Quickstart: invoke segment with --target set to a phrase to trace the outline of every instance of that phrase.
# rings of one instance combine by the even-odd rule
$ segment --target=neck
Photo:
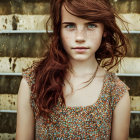
[[[98,64],[95,58],[93,57],[94,58],[83,61],[71,60],[70,61],[72,68],[72,74],[75,76],[81,76],[92,75],[96,70]]]

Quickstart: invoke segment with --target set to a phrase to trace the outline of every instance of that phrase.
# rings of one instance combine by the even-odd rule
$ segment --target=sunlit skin
[[[95,53],[98,49],[101,43],[104,30],[104,25],[101,23],[94,23],[94,21],[91,21],[79,18],[70,14],[65,8],[66,7],[62,6],[62,13],[61,32],[61,37],[64,49],[65,49],[71,60],[73,59],[77,61],[84,61],[88,59],[92,60],[91,61],[95,60]],[[79,49],[75,49],[78,47],[79,47]],[[80,48],[81,47],[83,48]]]
[[[67,81],[64,85],[63,90],[63,94],[66,106],[85,106],[92,105],[97,102],[103,85],[103,80],[106,72],[103,68],[99,67],[99,68],[94,79],[90,85],[80,90],[76,90],[84,81],[89,79],[89,78],[95,71],[98,64],[95,57],[95,53],[101,45],[102,38],[105,34],[104,31],[104,27],[102,23],[93,23],[95,22],[79,18],[72,15],[65,10],[64,6],[62,6],[61,15],[62,19],[61,24],[61,38],[63,46],[67,53],[70,59],[73,68],[74,74],[69,78],[69,82],[72,83],[73,89],[73,94],[71,94],[71,89]],[[18,140],[31,140],[35,139],[36,123],[34,116],[34,111],[31,106],[31,88],[29,85],[27,80],[24,77],[21,81],[20,87],[18,93],[17,119],[16,138]],[[115,109],[113,112],[112,125],[111,136],[111,140],[127,140],[129,133],[130,109],[130,99],[129,94],[130,93],[126,92],[117,104]],[[75,49],[79,46],[80,48]],[[120,83],[115,83],[118,85]],[[44,136],[45,132],[43,135]]]

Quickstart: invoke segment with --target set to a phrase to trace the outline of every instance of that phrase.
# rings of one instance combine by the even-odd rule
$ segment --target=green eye
[[[93,24],[88,24],[88,28],[91,29],[95,28],[97,26]]]
[[[69,24],[70,25],[66,25],[65,28],[70,29],[74,29],[75,27],[75,25]]]

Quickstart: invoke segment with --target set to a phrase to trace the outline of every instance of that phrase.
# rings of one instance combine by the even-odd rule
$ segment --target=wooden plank
[[[17,73],[22,72],[22,70],[28,67],[29,67],[34,63],[32,62],[36,62],[40,59],[38,58],[28,58],[20,57],[22,58],[10,57],[0,57],[0,73],[4,73],[2,72],[8,73],[12,72],[12,73],[16,72]]]
[[[133,1],[129,0],[110,0],[115,9],[120,13],[140,13],[140,7],[139,9],[140,1],[138,0],[131,0]]]
[[[1,123],[0,128],[0,134],[9,133],[15,133],[16,131],[16,114],[12,113],[0,113],[0,125]],[[140,132],[139,134],[140,130],[140,114],[131,114],[130,126],[129,133],[129,137],[132,138],[140,138]]]
[[[49,39],[49,37],[44,33],[30,33],[20,34],[14,33],[16,34],[0,34],[0,45],[1,43],[0,52],[0,56],[3,57],[7,56],[16,57],[39,57],[43,56],[43,54],[45,46],[43,44],[42,39]],[[140,47],[139,42],[140,34],[132,34],[128,35],[127,33],[127,35],[130,41],[130,47],[128,48],[128,52],[127,56],[132,57],[140,57]],[[47,40],[43,41],[46,42],[47,42]]]
[[[0,94],[0,110],[17,110],[17,94],[13,95],[14,94]],[[131,111],[140,111],[140,96],[130,96],[130,101],[131,99],[130,103],[131,101]]]
[[[140,13],[139,4],[140,6],[140,1],[138,0],[131,0],[133,1],[129,0],[111,0],[112,3],[116,10],[120,13]]]
[[[119,68],[118,73],[140,73],[140,57],[132,58],[134,57],[125,57],[122,61],[120,65],[119,64]]]
[[[15,14],[11,15],[1,15],[0,18],[1,23],[0,26],[0,30],[41,30],[46,29],[46,22],[48,19],[49,15],[22,15]],[[14,25],[13,23],[14,21]]]
[[[9,62],[9,58],[7,57],[5,58],[2,57],[2,59],[0,58],[1,63],[0,63],[0,73],[12,72],[13,74],[14,72],[22,72],[22,70],[23,68],[26,68],[32,64],[33,61],[36,60],[37,62],[38,58],[34,59],[33,58],[28,58],[27,60],[26,58],[11,58]],[[18,76],[0,76],[0,93],[13,93],[16,94],[17,93],[18,87],[16,86],[19,85],[20,79],[22,78]],[[127,77],[123,76],[120,77],[122,80],[124,80],[124,82],[126,82],[131,89],[131,91],[130,91],[132,96],[139,96],[140,94],[139,87],[140,87],[139,81],[140,77],[131,77],[131,76],[127,76]],[[139,67],[137,67],[139,65],[139,62],[140,62],[139,59],[136,59],[136,62],[133,60],[133,61],[127,61],[131,63],[126,64],[127,68],[123,66],[125,66],[125,64],[123,65],[122,66],[124,67],[123,69],[121,68],[122,70],[119,71],[119,73],[138,73],[139,72]],[[17,87],[13,89],[13,87]],[[124,68],[125,68],[125,71],[124,71]]]
[[[129,136],[128,140],[140,140],[140,138],[130,138]]]
[[[0,57],[32,57],[39,57],[43,56],[44,52],[47,50],[45,45],[47,41],[48,37],[48,35],[44,34],[27,33],[25,34],[0,34]]]
[[[16,13],[21,14],[31,14],[36,15],[45,14],[49,13],[50,9],[49,3],[48,0],[23,0],[19,1],[11,0],[1,0],[0,3],[0,15],[1,15],[18,14]]]
[[[9,94],[0,94],[0,110],[16,110],[17,108],[17,95]]]
[[[16,136],[16,133],[11,134],[9,133],[0,133],[0,140],[15,140]]]
[[[132,96],[130,97],[131,101],[131,110],[136,111],[140,111],[140,96]]]
[[[132,14],[126,13],[128,14],[120,14],[120,18],[121,16],[123,20],[124,18],[124,21],[127,21],[129,23],[125,25],[129,27],[128,28],[130,31],[133,30],[139,31],[140,29],[140,23],[139,25],[140,21],[139,23],[140,19],[140,14]],[[118,22],[119,27],[120,25],[121,30],[125,30],[125,28],[122,23],[119,23],[121,22],[117,20]]]
[[[25,14],[43,14],[48,13],[50,8],[49,5],[49,1],[51,0],[28,0],[16,1],[10,0],[12,1],[6,0],[1,0],[0,3],[0,14],[12,14],[16,13]],[[132,0],[134,1],[126,0],[111,0],[111,2],[115,9],[120,13],[139,13],[140,11],[139,7],[140,3],[140,1],[138,0]]]
[[[16,14],[12,14],[10,15],[1,15],[0,18],[1,23],[0,26],[0,30],[45,30],[46,28],[46,22],[49,16],[50,15],[44,14],[46,15],[22,15]],[[140,31],[140,23],[139,25],[140,18],[140,14],[134,13],[129,13],[127,14],[120,14],[121,17],[129,23],[128,26],[130,31],[133,30]],[[119,27],[120,25],[121,30],[125,30],[124,26],[117,20]],[[49,25],[49,30],[51,30],[51,28]],[[12,24],[13,23],[15,24]],[[31,24],[28,24],[29,23]]]
[[[20,76],[0,76],[0,94],[4,94],[2,93],[7,94],[17,94],[18,92],[19,87],[20,83],[22,77]]]
[[[0,45],[1,43],[0,50],[0,56],[3,57],[9,56],[12,57],[39,57],[43,56],[44,53],[43,53],[46,49],[44,45],[47,42],[48,42],[49,36],[44,33],[13,33],[8,34],[3,33],[5,34],[0,34]],[[127,56],[132,57],[140,57],[140,47],[139,42],[140,34],[127,34],[128,39],[129,37],[130,43],[130,47],[128,48],[128,52]],[[44,44],[42,43],[44,42]],[[44,41],[43,40],[44,38]]]
[[[125,84],[126,82],[126,85],[130,88],[130,92],[129,90],[131,96],[140,96],[140,89],[139,91],[140,87],[140,77],[134,77],[130,76],[132,77],[126,76],[128,77],[122,76],[120,76],[120,78]]]
[[[0,128],[0,133],[15,133],[16,131],[16,115],[18,114],[14,113],[0,113],[0,125],[1,123]]]
[[[140,34],[127,34],[128,40],[129,38],[130,45],[128,49],[128,51],[127,56],[132,57],[140,57],[140,39],[139,41],[140,37]]]
[[[24,57],[16,58],[18,57],[0,57],[0,73],[17,73],[22,72],[22,69],[24,69],[32,65],[34,61],[35,62],[36,62],[40,60],[40,58],[36,58]],[[140,74],[140,58],[126,57],[122,60],[121,65],[119,65],[119,69],[117,68],[112,71],[114,71],[118,70],[118,73],[133,74],[138,73],[136,74]]]
[[[131,114],[130,127],[129,131],[130,129],[129,133],[129,136],[132,138],[140,138],[140,114]]]

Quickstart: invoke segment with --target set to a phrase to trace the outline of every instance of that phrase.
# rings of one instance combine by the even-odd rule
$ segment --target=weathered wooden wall
[[[49,14],[49,0],[0,0],[0,140],[6,140],[15,139],[16,123],[17,96],[19,85],[21,79],[21,75],[22,69],[27,67],[31,65],[33,61],[37,61],[42,55],[44,51],[44,47],[41,42],[41,38],[48,38],[44,33],[46,24]],[[128,50],[127,56],[122,63],[118,68],[118,74],[123,81],[130,87],[131,105],[131,119],[130,128],[129,139],[140,139],[140,89],[140,45],[139,47],[140,41],[140,0],[111,0],[112,4],[117,10],[122,17],[126,19],[129,23],[130,34],[125,34],[129,37],[132,48]],[[119,25],[123,31],[124,27],[118,21],[118,25]]]

